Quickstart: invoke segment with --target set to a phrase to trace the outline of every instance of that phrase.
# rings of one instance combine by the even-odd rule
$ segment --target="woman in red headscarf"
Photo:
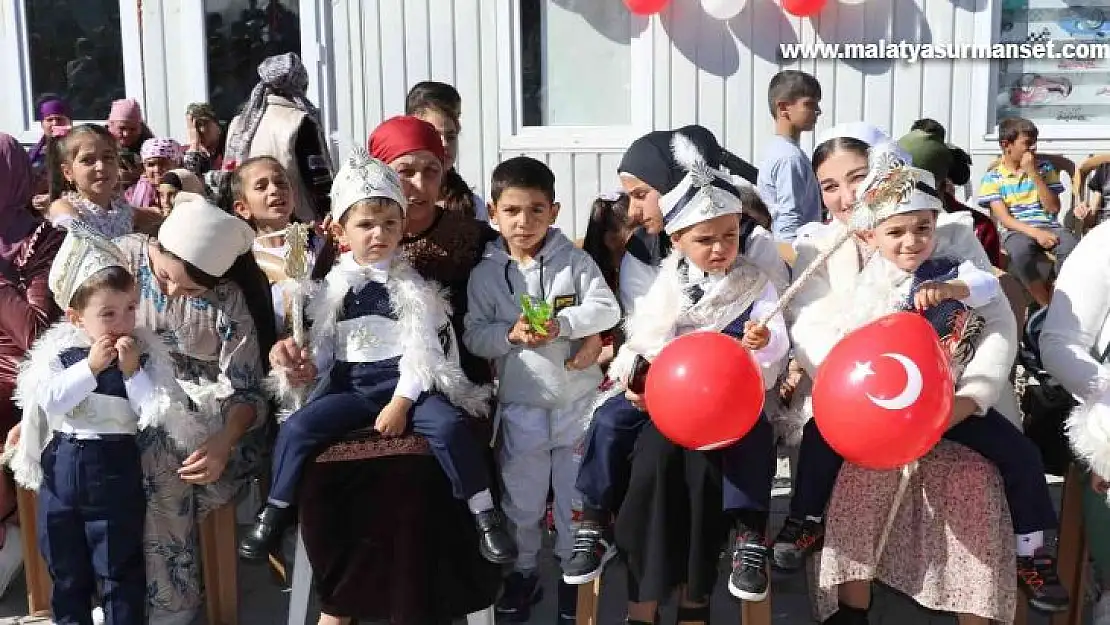
[[[387,621],[395,625],[418,625],[448,622],[492,605],[500,584],[500,570],[479,556],[477,536],[465,505],[452,496],[450,485],[421,437],[382,438],[364,430],[323,452],[305,472],[301,489],[301,529],[321,601],[322,623],[349,623],[351,618]],[[480,260],[486,243],[497,236],[489,226],[459,212],[437,207],[445,166],[443,143],[432,125],[413,117],[395,117],[381,124],[369,138],[369,152],[399,173],[407,203],[402,251],[420,275],[446,287],[453,309],[452,323],[464,372],[474,383],[488,384],[493,376],[487,362],[466,352],[461,340],[466,304],[466,290],[471,270]],[[475,421],[475,428],[485,428],[480,435],[489,437],[488,423]],[[316,266],[331,266],[322,256]]]

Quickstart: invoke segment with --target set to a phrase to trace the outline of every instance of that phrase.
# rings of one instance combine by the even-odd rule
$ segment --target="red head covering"
[[[396,116],[385,121],[374,130],[368,141],[368,149],[372,156],[388,164],[404,155],[423,150],[430,152],[442,163],[446,158],[441,138],[435,128],[429,123],[412,116]]]

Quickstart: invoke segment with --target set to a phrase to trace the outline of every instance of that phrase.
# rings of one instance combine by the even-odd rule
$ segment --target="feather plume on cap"
[[[675,162],[686,171],[686,175],[675,188],[660,198],[660,207],[662,211],[665,231],[671,234],[702,222],[727,214],[741,214],[742,204],[739,193],[729,174],[716,169],[710,165],[695,143],[681,132],[677,132],[672,139],[671,146]]]
[[[860,185],[857,199],[849,220],[849,230],[862,231],[873,229],[882,221],[897,214],[925,210],[941,211],[943,207],[932,174],[926,171],[910,166],[893,143],[872,147],[870,158],[870,170]]]
[[[672,140],[672,151],[676,161],[679,165],[686,169],[694,185],[700,187],[708,186],[718,176],[694,143],[682,133],[676,133]]]

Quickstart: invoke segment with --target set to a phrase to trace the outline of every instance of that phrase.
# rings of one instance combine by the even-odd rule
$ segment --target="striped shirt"
[[[988,208],[993,201],[1002,200],[1012,216],[1019,221],[1032,225],[1050,225],[1056,223],[1055,217],[1045,211],[1032,178],[1023,171],[1012,171],[1002,162],[986,172],[982,180],[978,193],[978,204]],[[1060,194],[1064,189],[1058,173],[1048,161],[1038,161],[1038,172],[1052,193]]]

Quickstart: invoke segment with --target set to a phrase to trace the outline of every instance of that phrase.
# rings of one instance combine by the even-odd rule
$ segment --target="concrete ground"
[[[265,566],[243,566],[239,568],[241,625],[284,625],[287,621],[289,593],[278,586]],[[924,610],[900,594],[881,587],[876,592],[871,618],[872,625],[946,625],[956,623],[951,615]],[[812,623],[805,574],[791,576],[775,575],[772,586],[772,601],[774,621],[777,625]],[[624,570],[619,566],[611,566],[605,574],[598,625],[612,625],[623,623],[625,599]],[[44,624],[50,621],[25,617],[27,607],[25,586],[20,576],[0,601],[0,625]],[[556,587],[559,570],[549,555],[543,562],[544,599],[534,609],[529,625],[553,625],[556,621]],[[725,587],[727,574],[723,574],[712,600],[712,623],[737,623],[740,619],[738,606]],[[777,480],[773,507],[772,528],[780,527],[785,512],[789,495],[789,472],[783,461]],[[674,623],[674,606],[664,606],[661,623]],[[1030,612],[1029,625],[1047,625],[1048,618]],[[315,608],[310,606],[308,623],[315,623]],[[1060,489],[1058,483],[1052,487],[1058,502]],[[727,564],[722,561],[722,572]]]

